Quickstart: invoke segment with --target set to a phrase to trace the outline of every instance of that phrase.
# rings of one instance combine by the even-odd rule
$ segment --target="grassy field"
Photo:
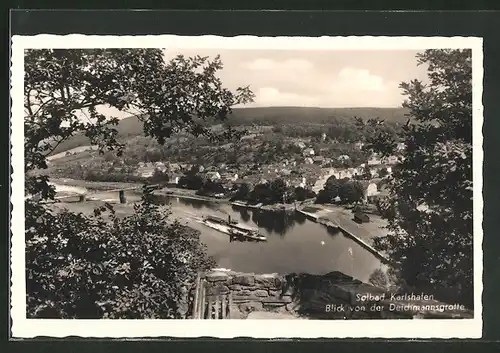
[[[74,186],[80,187],[84,187],[90,190],[100,190],[104,191],[109,190],[122,189],[135,187],[139,187],[143,184],[136,183],[116,182],[96,182],[83,180],[67,179],[59,179],[51,178],[51,182],[56,184]]]

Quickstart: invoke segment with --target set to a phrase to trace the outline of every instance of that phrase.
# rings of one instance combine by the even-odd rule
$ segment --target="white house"
[[[303,152],[304,156],[314,156],[315,154],[315,153],[314,149],[310,148],[306,148]]]
[[[224,181],[229,181],[233,182],[237,180],[239,177],[237,173],[225,173],[221,174],[221,179],[226,180]]]
[[[377,155],[372,155],[372,156],[367,162],[367,163],[369,166],[374,165],[378,165],[382,163],[380,159]]]
[[[362,142],[357,142],[356,144],[355,142],[355,147],[356,149],[360,150],[364,147],[364,143]]]
[[[312,158],[308,157],[306,158],[305,158],[304,162],[307,164],[313,164],[314,162]]]
[[[157,162],[155,166],[155,168],[163,172],[166,171],[167,167],[166,166],[163,162]]]
[[[396,150],[400,152],[405,150],[406,148],[406,147],[405,143],[398,143],[396,147]]]
[[[345,161],[350,159],[351,158],[347,155],[340,155],[337,159],[340,161]]]
[[[352,177],[356,176],[361,175],[363,174],[363,170],[360,168],[349,168],[348,170]]]
[[[177,163],[171,163],[170,165],[170,169],[173,171],[177,171],[181,169],[181,166]]]
[[[144,178],[147,178],[152,177],[154,170],[153,168],[147,167],[139,167],[136,172],[136,174]]]
[[[170,177],[170,183],[173,184],[178,184],[181,177],[181,175],[175,174]]]
[[[320,164],[320,165],[324,163],[324,157],[322,156],[316,156],[312,158],[314,163],[316,164]]]
[[[374,182],[370,183],[366,186],[365,195],[364,194],[365,203],[368,199],[368,197],[376,195],[380,194],[379,193],[376,183],[372,183]]]
[[[392,164],[397,164],[398,162],[398,157],[396,156],[393,155],[386,157],[384,161],[385,164],[394,165]]]
[[[212,181],[216,181],[221,179],[221,175],[217,172],[211,171],[212,172],[208,172],[205,174],[207,179]]]
[[[355,169],[335,169],[332,173],[327,176],[335,176],[337,179],[352,178],[354,170]],[[325,181],[326,183],[326,180]]]
[[[295,145],[296,146],[302,149],[305,149],[306,146],[304,142],[298,141],[300,142],[296,142]]]

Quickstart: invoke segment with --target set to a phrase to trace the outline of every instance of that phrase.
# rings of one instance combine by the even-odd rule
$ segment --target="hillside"
[[[389,122],[406,122],[406,110],[402,108],[326,108],[304,107],[266,107],[262,108],[235,108],[229,120],[233,126],[240,126],[256,124],[259,125],[280,125],[287,124],[291,125],[312,124],[326,124],[341,120],[354,118],[356,116],[365,119],[378,117],[384,119]],[[117,128],[120,137],[125,138],[143,134],[143,125],[135,115],[121,120]],[[91,144],[89,139],[82,135],[78,135],[71,138],[58,146],[52,154],[60,153],[71,149]]]

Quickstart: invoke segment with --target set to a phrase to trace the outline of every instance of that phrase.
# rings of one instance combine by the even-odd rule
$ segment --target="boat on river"
[[[259,233],[258,229],[252,228],[233,220],[232,221],[229,215],[227,221],[226,219],[214,216],[206,216],[202,221],[202,223],[209,227],[218,231],[229,235],[231,240],[267,241],[267,238],[263,235]]]

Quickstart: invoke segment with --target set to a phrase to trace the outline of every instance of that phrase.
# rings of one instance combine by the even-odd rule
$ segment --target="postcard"
[[[482,39],[470,37],[233,37],[47,35],[13,36],[11,64],[11,303],[12,335],[17,338],[76,336],[126,338],[162,337],[349,338],[481,338],[482,329],[482,130],[483,118],[482,95],[483,65]]]

